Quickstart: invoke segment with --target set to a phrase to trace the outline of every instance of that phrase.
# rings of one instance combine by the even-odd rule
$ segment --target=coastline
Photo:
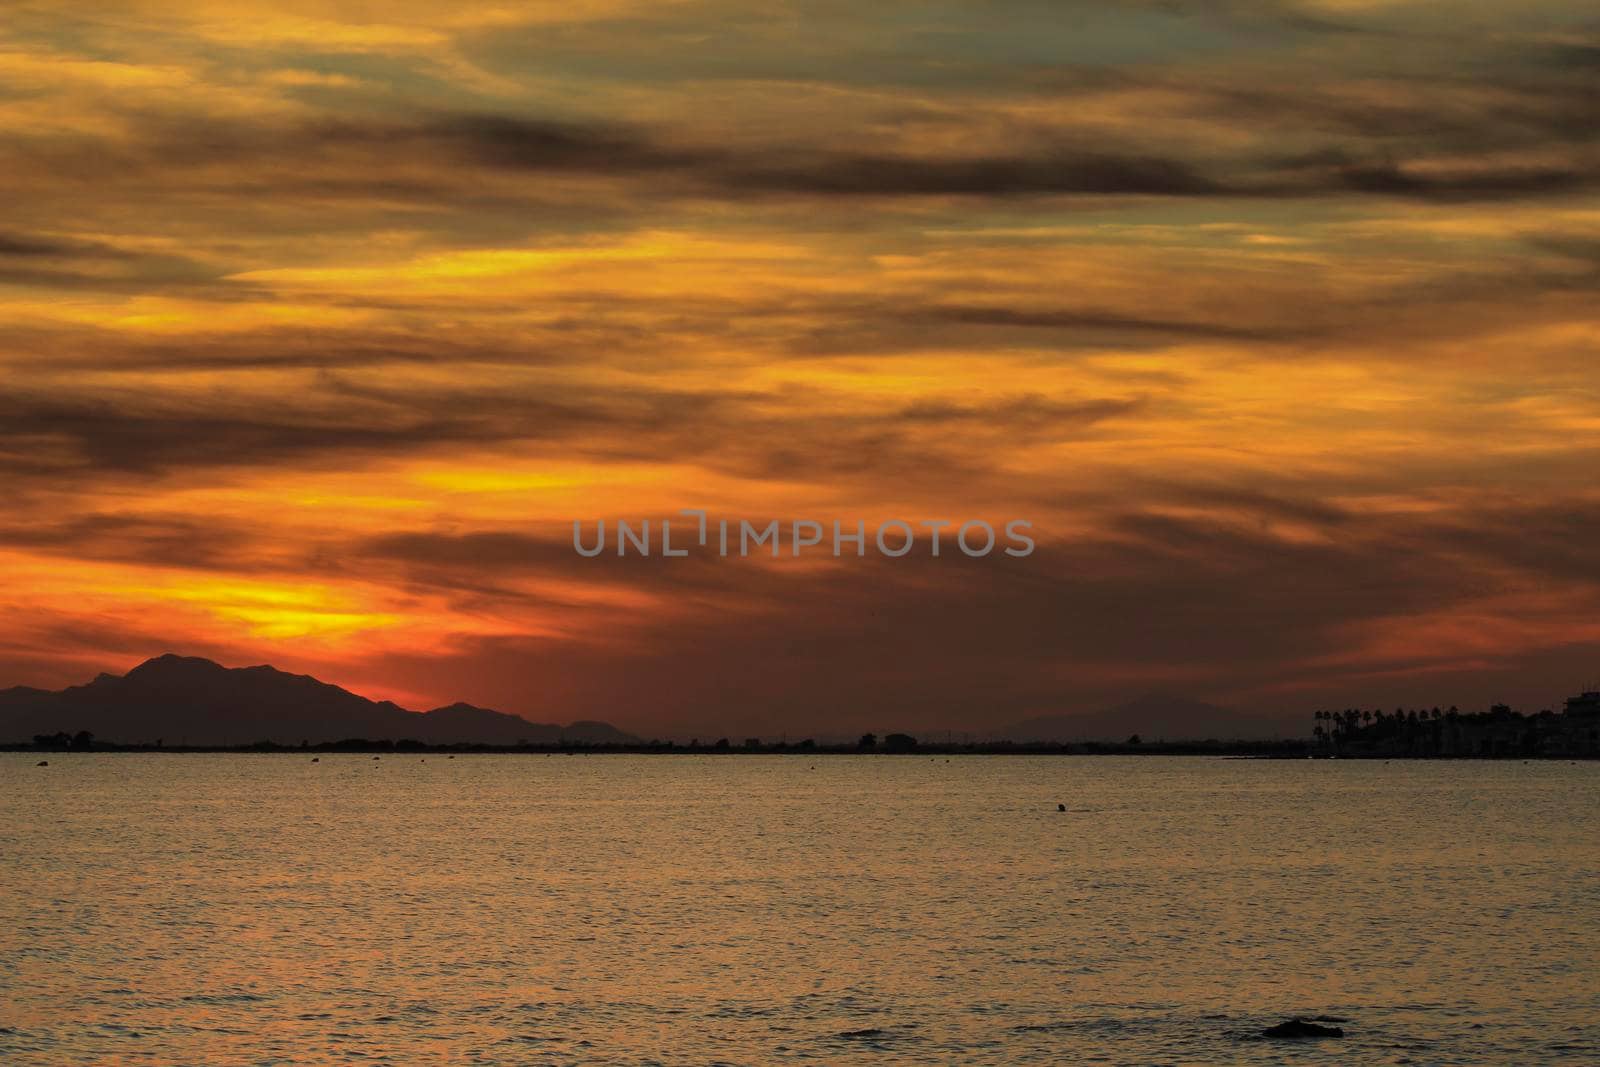
[[[305,755],[347,754],[384,755],[532,755],[773,756],[891,756],[895,757],[1004,756],[1185,756],[1241,759],[1396,760],[1445,762],[1595,761],[1594,755],[1509,754],[1448,756],[1363,753],[1327,754],[1310,741],[1125,743],[1100,742],[927,744],[903,749],[866,749],[852,745],[775,745],[722,747],[671,743],[633,745],[611,744],[541,744],[537,745],[431,744],[356,739],[305,746],[288,746],[276,744],[165,746],[95,742],[91,747],[41,746],[29,743],[0,743],[0,752],[67,755],[103,753]]]

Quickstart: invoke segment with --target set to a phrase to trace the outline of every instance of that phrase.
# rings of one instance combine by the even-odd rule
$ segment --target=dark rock
[[[1343,1028],[1324,1026],[1312,1021],[1295,1018],[1268,1028],[1262,1031],[1262,1037],[1273,1039],[1342,1038],[1344,1034]]]
[[[40,761],[35,765],[38,767],[45,767],[49,766],[48,761]]]
[[[1065,812],[1068,810],[1064,804],[1058,804],[1057,811],[1060,812]]]

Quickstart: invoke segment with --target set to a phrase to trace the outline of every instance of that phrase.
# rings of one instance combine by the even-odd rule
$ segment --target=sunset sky
[[[168,651],[291,669],[417,708],[463,699],[548,722],[597,717],[646,735],[981,728],[1031,715],[1092,709],[1158,690],[1307,719],[1316,706],[1510,702],[1534,710],[1600,678],[1600,17],[1578,0],[1220,0],[731,3],[727,0],[8,2],[0,19],[0,683],[58,687]],[[1031,519],[1039,550],[1026,558],[580,559],[571,547],[571,521],[655,517],[696,506],[733,519]]]

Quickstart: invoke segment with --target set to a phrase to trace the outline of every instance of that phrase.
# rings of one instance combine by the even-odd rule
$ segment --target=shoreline
[[[715,747],[677,744],[615,745],[578,744],[526,745],[433,744],[355,740],[303,746],[289,746],[273,744],[168,746],[98,743],[86,748],[38,746],[30,743],[0,744],[0,752],[46,755],[66,755],[116,753],[186,755],[230,754],[261,755],[545,755],[756,756],[891,756],[895,757],[1006,756],[1193,756],[1240,759],[1513,762],[1595,761],[1596,756],[1521,754],[1483,755],[1436,755],[1332,754],[1316,752],[1311,742],[1189,742],[1126,744],[1091,742],[1025,744],[1015,743],[929,744],[903,749],[867,749],[849,745],[788,745]]]

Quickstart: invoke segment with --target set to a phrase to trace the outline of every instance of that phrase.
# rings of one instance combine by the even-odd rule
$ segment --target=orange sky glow
[[[134,2],[112,5],[16,0],[0,28],[0,578],[0,684],[67,685],[169,651],[301,671],[416,708],[464,699],[548,722],[597,717],[642,734],[961,729],[1174,691],[1268,713],[1411,702],[1548,706],[1600,674],[1600,299],[1600,41],[1592,11],[1577,2],[1419,2],[732,4],[719,0],[518,3]],[[1027,558],[581,559],[571,548],[571,521],[672,516],[686,507],[734,519],[1031,519],[1039,550]]]

